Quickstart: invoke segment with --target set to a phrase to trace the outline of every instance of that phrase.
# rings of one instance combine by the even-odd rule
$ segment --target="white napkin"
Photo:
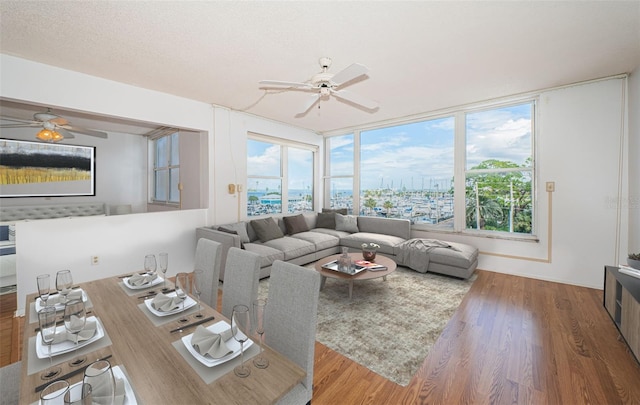
[[[106,383],[100,384],[96,384],[95,379],[91,379],[92,389],[92,402],[98,404],[111,404],[110,400],[110,394],[109,389]],[[113,404],[122,405],[124,402],[126,392],[125,387],[124,380],[115,376],[115,394]],[[92,377],[90,374],[93,370],[87,369],[87,376]]]
[[[95,335],[96,331],[97,325],[95,318],[91,320],[87,320],[84,327],[82,331],[77,334],[77,338],[78,342],[87,340],[91,338]],[[76,341],[76,335],[68,332],[65,330],[56,333],[54,338],[53,343],[54,344],[60,343],[67,340],[74,342]],[[71,320],[72,324],[79,322],[81,322],[78,317],[72,315]]]
[[[52,295],[48,298],[47,302],[47,306],[54,306],[59,304],[63,305],[65,303],[63,294],[57,293],[59,294]],[[83,300],[83,293],[82,289],[78,289],[72,290],[67,294],[67,301],[76,300],[74,299]],[[40,302],[44,305],[43,301]]]
[[[151,306],[156,310],[162,312],[167,312],[181,307],[182,303],[185,298],[181,298],[177,296],[168,296],[161,293],[158,293],[151,302]]]
[[[158,277],[157,273],[153,273],[151,274],[135,274],[131,276],[128,280],[128,284],[135,286],[140,286],[151,283],[154,280]]]
[[[196,351],[202,355],[208,354],[215,359],[221,358],[233,352],[232,350],[228,348],[225,342],[234,337],[231,328],[218,334],[207,329],[201,325],[199,325],[193,335],[191,341],[192,346],[196,349]]]

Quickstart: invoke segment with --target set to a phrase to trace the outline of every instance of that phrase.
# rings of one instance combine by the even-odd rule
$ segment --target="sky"
[[[451,116],[436,119],[370,130],[361,132],[361,175],[361,190],[391,187],[396,189],[405,188],[409,190],[432,189],[450,189],[454,171],[454,149],[455,119]],[[505,160],[522,164],[531,156],[532,146],[531,129],[532,103],[467,113],[466,118],[467,143],[465,156],[467,170],[487,159]],[[280,146],[249,139],[247,146],[248,152],[248,173],[264,176],[280,176]],[[353,134],[330,138],[331,176],[352,175],[354,171],[354,151]],[[307,189],[312,178],[312,155],[310,151],[289,147],[289,189]],[[268,183],[271,190],[275,183],[265,180],[260,182],[262,188]],[[250,183],[249,188],[256,186]]]

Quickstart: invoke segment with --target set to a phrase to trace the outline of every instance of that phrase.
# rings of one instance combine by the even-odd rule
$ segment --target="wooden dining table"
[[[86,353],[87,361],[81,367],[107,356],[113,366],[119,366],[123,369],[137,400],[145,404],[273,404],[302,380],[306,374],[304,370],[284,356],[264,345],[264,355],[268,357],[270,363],[267,369],[258,369],[245,355],[245,365],[251,369],[251,374],[244,379],[235,375],[232,368],[240,363],[240,355],[224,364],[227,370],[210,383],[204,373],[212,373],[217,366],[209,370],[186,355],[181,338],[196,331],[195,325],[180,332],[169,332],[181,326],[197,321],[198,310],[194,307],[184,312],[188,322],[182,323],[177,320],[165,321],[160,317],[154,319],[141,307],[145,300],[140,298],[152,290],[158,292],[163,285],[132,291],[123,286],[123,279],[122,275],[78,284],[87,294],[87,310],[101,322],[106,336],[82,348]],[[38,324],[33,307],[37,294],[29,294],[25,308],[27,312],[24,329],[22,373],[20,392],[20,404],[38,403],[39,395],[35,388],[47,382],[41,379],[42,371],[34,372],[28,357],[34,355],[36,349],[28,347],[35,344]],[[231,321],[204,303],[200,309],[204,318],[215,317],[202,325],[206,327],[221,321]],[[62,376],[76,368],[54,356],[53,360],[61,369]],[[82,380],[84,373],[79,373],[66,380],[71,384]],[[258,341],[254,338],[253,353],[257,351]],[[49,359],[37,359],[42,362]]]

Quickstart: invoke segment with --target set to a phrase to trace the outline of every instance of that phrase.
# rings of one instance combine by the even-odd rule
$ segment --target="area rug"
[[[475,274],[467,281],[430,273],[424,274],[399,266],[396,271],[388,276],[386,281],[376,279],[354,283],[353,296],[349,301],[347,283],[329,278],[319,296],[317,333],[316,340],[378,374],[405,387],[419,368],[475,279]],[[268,278],[260,281],[260,296],[266,296],[268,291]]]

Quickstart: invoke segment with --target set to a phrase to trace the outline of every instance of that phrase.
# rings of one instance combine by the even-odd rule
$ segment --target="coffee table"
[[[397,267],[396,263],[391,259],[378,254],[375,259],[375,263],[385,266],[388,269],[379,271],[364,270],[354,275],[351,275],[323,268],[322,265],[338,259],[342,254],[336,254],[319,260],[315,264],[315,269],[321,274],[321,282],[320,289],[323,289],[327,278],[340,279],[348,281],[349,293],[349,299],[352,299],[353,285],[354,281],[369,280],[383,277],[384,282],[386,280],[386,276],[395,271]],[[356,253],[349,253],[352,261],[363,260],[362,254],[360,252]]]

